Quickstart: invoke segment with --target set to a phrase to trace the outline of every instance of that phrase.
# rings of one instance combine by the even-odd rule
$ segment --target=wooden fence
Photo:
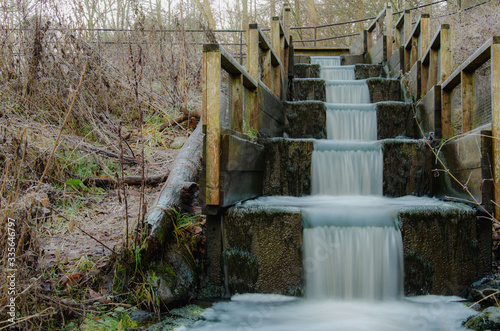
[[[271,17],[271,41],[268,40],[257,24],[249,24],[247,32],[247,63],[245,69],[220,44],[206,44],[203,48],[203,115],[202,119],[204,134],[204,168],[202,174],[202,193],[207,209],[228,206],[238,201],[261,195],[263,168],[262,158],[263,146],[254,141],[257,134],[270,136],[282,134],[281,125],[271,113],[281,111],[281,101],[286,98],[289,50],[290,44],[288,39],[290,10],[286,5],[283,11],[283,21],[278,17]],[[228,73],[227,91],[224,96],[222,85],[223,72]],[[229,116],[230,127],[225,127],[221,120],[222,116]],[[228,99],[228,110],[221,100]]]
[[[422,14],[412,28],[409,11],[403,11],[393,28],[392,23],[392,12],[389,5],[377,17],[368,28],[359,35],[356,45],[365,44],[367,48],[351,48],[351,51],[364,52],[371,63],[387,63],[391,76],[398,76],[402,73],[406,74],[412,98],[422,104],[425,114],[424,130],[446,139],[465,134],[474,129],[478,115],[476,95],[477,71],[489,61],[491,73],[490,95],[482,97],[491,98],[491,107],[492,155],[495,210],[496,216],[500,215],[500,160],[500,92],[500,37],[492,37],[455,70],[452,72],[452,32],[450,24],[442,24],[431,40],[430,35],[430,18],[428,14]],[[452,95],[456,89],[460,90],[460,106],[453,109],[454,112],[460,112],[458,118],[462,118],[462,132],[454,132],[452,122]],[[377,28],[377,41],[371,46],[371,32]],[[483,186],[485,178],[478,186]],[[379,51],[385,48],[386,52]],[[380,30],[384,36],[379,35]],[[384,23],[386,28],[381,28]],[[394,48],[389,47],[394,43]]]

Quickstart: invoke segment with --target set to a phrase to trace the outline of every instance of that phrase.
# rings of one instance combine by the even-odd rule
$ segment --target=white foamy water
[[[370,103],[370,98],[368,86],[364,80],[356,80],[334,81],[325,81],[326,95],[326,103],[345,104],[363,104]]]
[[[311,59],[310,63],[313,64],[318,64],[322,67],[325,66],[340,66],[341,64],[341,60],[340,56],[314,56],[316,57],[311,57]]]
[[[320,77],[321,78],[327,80],[354,80],[355,78],[355,67],[353,66],[321,66]]]
[[[368,331],[429,331],[448,330],[452,331],[465,330],[460,323],[467,317],[476,313],[456,301],[460,299],[455,297],[445,297],[427,296],[395,301],[378,302],[375,304],[369,301],[307,300],[297,298],[273,295],[254,294],[234,295],[230,301],[215,303],[212,308],[206,309],[202,314],[205,320],[197,322],[190,328],[181,327],[176,330],[198,330],[243,331],[257,330],[266,331],[327,331],[331,330]]]
[[[327,299],[331,298],[347,300],[357,299],[368,300],[394,300],[403,298],[403,251],[401,233],[395,226],[389,227],[328,226],[304,228],[303,239],[303,267],[306,273],[305,282],[305,290],[306,298],[313,299]]]
[[[327,139],[332,140],[377,140],[377,114],[375,104],[326,104],[327,111],[326,116]]]
[[[381,147],[375,143],[369,142],[357,142],[317,141],[312,155],[311,170],[311,194],[350,195],[382,195],[383,187],[383,156]]]

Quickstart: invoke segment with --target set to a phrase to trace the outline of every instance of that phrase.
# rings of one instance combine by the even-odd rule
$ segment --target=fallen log
[[[203,137],[201,121],[197,127],[191,134],[177,155],[170,168],[170,173],[167,180],[146,217],[146,221],[150,229],[149,235],[146,240],[146,255],[150,257],[167,244],[169,239],[172,235],[173,226],[172,223],[171,210],[178,209],[183,203],[182,192],[190,191],[190,188],[197,178],[201,167]]]

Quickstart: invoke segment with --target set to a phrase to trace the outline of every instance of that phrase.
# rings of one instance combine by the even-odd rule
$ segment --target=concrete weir
[[[262,182],[261,197],[222,208],[207,218],[208,260],[208,277],[211,284],[224,285],[227,293],[269,293],[302,296],[311,291],[305,278],[314,264],[328,263],[326,257],[337,254],[356,260],[349,250],[361,240],[372,241],[379,251],[387,252],[398,246],[401,254],[390,262],[373,254],[364,255],[362,261],[379,271],[389,264],[404,273],[404,285],[400,285],[394,297],[428,294],[449,295],[465,295],[468,286],[491,270],[491,221],[477,217],[477,209],[465,204],[440,201],[432,196],[445,197],[450,190],[436,174],[436,162],[428,141],[423,139],[415,119],[424,124],[424,135],[437,134],[437,124],[427,119],[424,105],[415,111],[411,102],[405,102],[399,79],[385,78],[384,67],[377,65],[350,65],[356,79],[321,80],[321,64],[308,64],[303,58],[295,67],[293,86],[294,100],[282,103],[284,135],[264,135],[259,138]],[[305,257],[308,249],[306,229],[323,227],[326,240],[315,248],[313,265]],[[357,271],[333,276],[342,287],[359,284],[360,274],[371,273]],[[477,141],[464,140],[446,144],[441,152],[451,163],[454,150]],[[397,232],[396,239],[388,239],[385,247],[378,238],[390,238],[364,233],[367,228]],[[483,161],[487,154],[486,147],[472,156],[477,174],[487,171]],[[403,284],[402,276],[394,277],[387,269],[380,271],[382,281]],[[347,228],[356,230],[343,237],[350,244],[337,251],[339,235],[327,231],[342,233]],[[343,87],[365,85],[362,93],[346,93]],[[330,159],[317,176],[317,159]],[[487,200],[487,189],[480,190],[473,186],[473,193]],[[346,162],[342,152],[357,154]],[[311,215],[322,214],[313,223]],[[367,280],[372,289],[377,280]],[[328,64],[328,70],[335,71],[334,65]],[[352,166],[355,159],[363,166]],[[346,290],[346,298],[355,291]],[[329,273],[330,266],[322,266]],[[376,219],[382,214],[384,221]],[[369,97],[358,98],[363,93]]]
[[[402,232],[404,252],[405,278],[405,295],[433,294],[460,295],[481,274],[489,271],[489,260],[484,253],[490,250],[489,241],[484,240],[490,231],[485,224],[478,224],[472,208],[462,206],[450,209],[433,206],[408,208],[401,209],[396,216]],[[276,293],[290,295],[301,295],[304,284],[303,273],[302,248],[302,216],[299,208],[291,207],[255,206],[234,206],[227,211],[224,218],[224,232],[223,237],[225,248],[222,255],[227,267],[227,275],[229,290],[233,293],[257,292],[262,293]]]

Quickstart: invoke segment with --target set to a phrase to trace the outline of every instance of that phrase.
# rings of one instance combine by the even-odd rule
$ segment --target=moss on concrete
[[[265,169],[263,187],[263,195],[283,195],[298,196],[310,194],[311,159],[315,141],[306,139],[292,139],[274,138],[263,141],[265,148]]]
[[[299,210],[294,208],[260,207],[233,207],[227,211],[224,220],[224,243],[227,253],[225,254],[228,272],[230,276],[229,280],[235,285],[231,290],[250,292],[290,294],[301,293],[302,281],[302,269],[301,256],[302,236],[301,215]],[[243,268],[249,274],[243,275],[237,268]],[[244,285],[239,280],[247,280]]]
[[[322,139],[326,138],[326,108],[324,103],[320,101],[302,101],[300,102],[289,102],[285,103],[285,131],[290,138],[309,138]]]

